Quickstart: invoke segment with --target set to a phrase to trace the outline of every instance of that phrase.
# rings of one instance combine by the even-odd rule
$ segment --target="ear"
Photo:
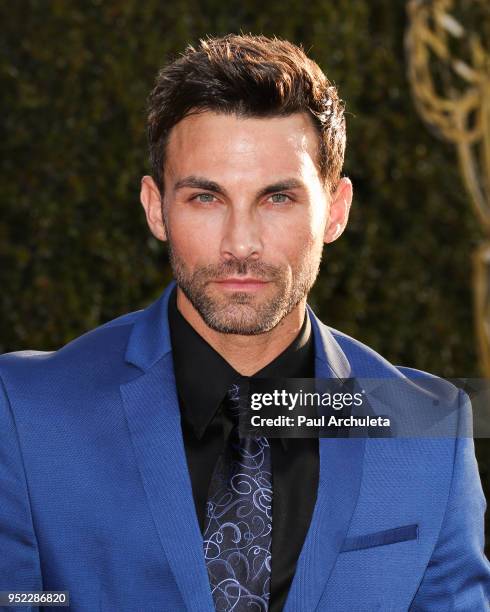
[[[330,205],[329,216],[325,230],[324,239],[325,244],[337,240],[343,232],[347,224],[350,209],[352,201],[353,192],[351,180],[344,176],[339,182],[335,191],[331,199]]]
[[[148,225],[152,233],[158,240],[167,241],[167,236],[164,221],[162,217],[162,202],[160,192],[155,182],[151,176],[143,176],[141,184],[140,200],[145,212]]]

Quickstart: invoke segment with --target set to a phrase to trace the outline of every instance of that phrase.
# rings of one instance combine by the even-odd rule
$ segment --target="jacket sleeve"
[[[479,612],[490,611],[490,564],[484,553],[484,518],[486,503],[481,484],[475,455],[473,438],[469,434],[472,430],[471,424],[472,414],[470,401],[466,393],[460,391],[460,422],[458,436],[455,442],[455,455],[450,493],[443,522],[437,543],[418,590],[410,608],[410,612],[429,611],[433,612],[454,610]]]
[[[13,416],[3,381],[0,377],[0,591],[42,591],[42,581],[38,546],[33,526],[26,478],[18,436]],[[25,606],[8,607],[0,605],[0,611],[5,612],[16,610],[37,610],[37,607]]]

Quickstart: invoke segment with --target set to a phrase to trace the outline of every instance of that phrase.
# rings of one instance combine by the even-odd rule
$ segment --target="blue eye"
[[[285,203],[290,201],[290,199],[286,194],[278,193],[270,196],[270,199],[275,203]]]
[[[216,197],[209,193],[202,193],[193,197],[193,199],[198,201],[202,203],[210,203],[214,201],[214,197]]]

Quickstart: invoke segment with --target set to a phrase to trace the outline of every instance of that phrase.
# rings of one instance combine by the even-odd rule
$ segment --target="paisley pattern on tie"
[[[224,451],[218,459],[210,483],[204,528],[204,551],[216,612],[267,612],[270,590],[272,514],[272,483],[270,446],[266,438],[238,438],[239,386],[234,384],[228,393],[229,408],[234,418],[234,425]]]

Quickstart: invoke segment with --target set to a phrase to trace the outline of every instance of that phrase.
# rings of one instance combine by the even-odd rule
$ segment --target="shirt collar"
[[[197,438],[201,439],[219,407],[227,391],[233,383],[242,384],[250,378],[241,375],[206,341],[199,335],[178,310],[176,300],[176,286],[169,297],[168,315],[173,355],[174,370],[183,418],[192,427]],[[254,374],[251,378],[306,378],[314,376],[314,340],[308,315],[306,313],[300,332],[287,348],[271,362]],[[283,446],[287,448],[286,439],[282,438]]]

